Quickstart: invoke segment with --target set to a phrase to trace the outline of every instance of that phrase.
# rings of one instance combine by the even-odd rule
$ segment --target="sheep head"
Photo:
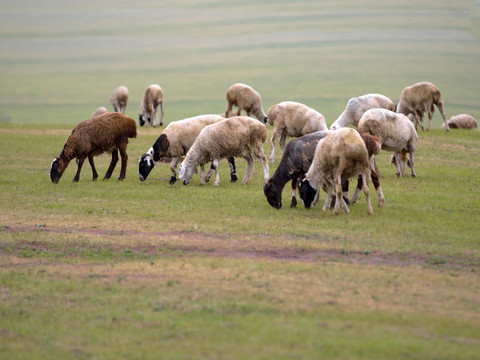
[[[281,195],[282,195],[281,191],[278,191],[278,187],[269,180],[263,185],[263,190],[269,204],[273,207],[279,210],[282,206],[282,199]]]
[[[183,161],[180,167],[179,176],[183,181],[184,186],[185,185],[188,185],[193,175],[196,166],[187,166],[189,165],[185,162],[187,161]]]
[[[51,180],[54,184],[58,183],[60,179],[68,165],[70,161],[65,158],[60,157],[56,157],[51,164],[50,175]]]
[[[298,184],[300,196],[303,204],[305,208],[313,208],[318,190],[317,190],[310,185],[309,181],[306,178],[301,181]]]

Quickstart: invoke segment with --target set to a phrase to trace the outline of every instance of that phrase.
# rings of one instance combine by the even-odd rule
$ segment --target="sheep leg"
[[[236,182],[238,179],[236,172],[235,160],[234,157],[229,157],[228,160],[229,165],[230,169],[231,182]]]
[[[179,160],[179,157],[173,157],[170,163],[170,168],[172,172],[172,175],[170,179],[169,184],[171,185],[175,184],[176,180],[177,180],[176,176],[178,172],[176,168]]]
[[[227,107],[225,115],[226,118],[230,117],[230,115],[232,111],[233,103],[229,101]]]
[[[78,166],[76,174],[73,180],[73,182],[78,182],[79,180],[81,169],[83,165],[84,161],[86,157],[86,155],[81,155],[81,156],[78,160],[77,164]]]
[[[443,108],[443,101],[441,100],[436,103],[436,104],[444,120],[445,124],[445,128],[448,133],[450,130],[446,116],[446,115]]]
[[[153,127],[157,127],[158,125],[158,120],[157,107],[156,109],[153,105],[151,111],[153,115]]]
[[[370,200],[369,190],[367,174],[363,173],[360,175],[362,176],[363,186],[363,191],[365,195],[366,199],[366,203],[367,211],[368,214],[372,216],[373,212]]]
[[[411,176],[416,178],[417,176],[414,169],[414,156],[413,152],[410,152],[410,158],[407,162],[407,164],[411,169]]]
[[[164,104],[163,99],[160,103],[161,113],[160,126],[164,125],[163,124],[164,116]]]
[[[279,135],[279,133],[274,128],[274,132],[271,139],[271,147],[270,162],[273,163],[274,163],[275,159],[275,148],[277,139]]]
[[[360,174],[358,177],[357,186],[353,195],[350,201],[350,204],[354,204],[357,202],[359,194],[360,194],[363,184]]]
[[[219,159],[214,159],[213,164],[215,167],[215,177],[214,186],[219,186],[220,182],[219,171]]]
[[[327,211],[328,208],[331,201],[332,194],[332,190],[333,190],[331,186],[327,186],[326,192],[326,196],[323,207],[322,208],[323,211]],[[317,191],[317,195],[318,193],[320,191]]]
[[[112,159],[109,167],[107,171],[103,180],[110,179],[113,171],[118,161],[118,152],[119,151],[115,150],[113,151],[112,152]]]
[[[98,178],[98,174],[95,167],[94,163],[93,156],[89,155],[91,156],[88,156],[89,163],[92,169],[93,177],[93,181],[94,181]]]
[[[394,157],[395,161],[394,161],[396,168],[396,174],[397,178],[402,177],[400,165],[400,156],[398,152],[394,152]]]
[[[200,185],[205,185],[209,180],[213,171],[213,161],[207,173],[208,174],[205,174],[204,165],[200,165],[201,170],[200,177]]]
[[[247,167],[245,175],[241,183],[242,185],[246,185],[248,182],[251,176],[253,168],[254,162],[253,157],[252,159],[251,155],[246,158],[247,162]]]
[[[285,146],[286,138],[287,136],[285,132],[283,132],[280,138],[279,144],[280,146],[281,154],[282,156]]]
[[[336,215],[340,214],[339,213],[341,207],[344,211],[344,212],[348,213],[350,212],[348,208],[348,207],[343,199],[342,179],[340,174],[339,174],[334,178],[336,179],[335,183],[336,201],[334,209],[334,214]]]
[[[118,179],[118,180],[122,180],[125,179],[128,160],[128,156],[126,150],[126,144],[125,146],[119,148],[121,159],[121,168],[120,175]],[[118,160],[118,155],[117,158]]]
[[[264,175],[264,180],[263,184],[266,184],[270,177],[269,174],[269,167],[267,157],[263,154],[263,150],[261,155],[259,155],[259,160],[262,164]]]
[[[298,178],[295,176],[293,176],[291,181],[292,191],[292,198],[290,207],[292,208],[296,208],[297,203],[296,194],[298,183]]]
[[[373,183],[377,193],[378,201],[378,207],[381,207],[384,203],[385,199],[383,193],[379,180],[379,178],[376,172],[372,169],[371,170],[371,179]]]

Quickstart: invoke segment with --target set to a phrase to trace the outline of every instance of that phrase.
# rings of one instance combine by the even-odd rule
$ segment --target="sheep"
[[[311,164],[313,159],[318,141],[325,137],[330,131],[318,131],[293,140],[287,144],[280,163],[273,176],[268,180],[263,189],[268,202],[274,208],[280,209],[282,205],[282,191],[286,183],[291,180],[292,182],[292,198],[290,207],[296,207],[297,203],[296,196],[296,190],[298,182],[303,179]],[[360,135],[364,141],[370,158],[375,155],[380,151],[380,146],[376,137],[361,132]],[[381,207],[385,201],[378,177],[375,171],[371,168],[371,177],[378,195],[378,206]],[[359,178],[355,193],[350,203],[355,202],[362,187],[362,179]],[[348,180],[344,180],[342,183],[343,192],[348,204]]]
[[[207,179],[211,174],[214,169],[216,174],[214,185],[219,186],[219,180],[218,163],[221,158],[240,156],[247,160],[247,169],[241,184],[247,184],[251,176],[255,159],[261,161],[264,173],[264,181],[266,182],[269,177],[268,161],[263,151],[263,144],[267,138],[267,131],[266,127],[253,118],[241,116],[226,119],[217,123],[207,126],[200,132],[181,165],[179,177],[182,178],[184,186],[188,184],[192,178],[193,172],[197,165],[203,165],[209,161],[213,161],[212,167],[207,175]]]
[[[458,114],[460,115],[452,116],[447,122],[450,129],[471,129],[478,128],[478,125],[476,119],[470,115],[466,114]],[[442,124],[442,129],[444,129],[446,124]]]
[[[100,106],[102,107],[98,107],[92,114],[91,117],[94,117],[102,114],[108,112],[107,108],[103,106]]]
[[[237,106],[238,110],[236,116],[241,116],[241,110],[245,110],[248,116],[252,114],[266,125],[267,123],[267,116],[264,111],[262,107],[262,100],[260,95],[258,92],[248,85],[240,83],[236,83],[229,88],[226,93],[226,98],[228,103],[227,108],[225,115],[227,118],[231,117],[233,112],[232,109],[234,105]]]
[[[52,161],[50,172],[50,178],[53,183],[58,183],[70,161],[75,158],[77,159],[78,168],[73,181],[79,182],[80,172],[85,159],[87,158],[91,166],[93,174],[93,180],[97,179],[98,175],[95,168],[93,157],[104,152],[112,152],[112,159],[110,165],[105,175],[104,180],[110,178],[118,160],[118,151],[120,151],[122,161],[120,175],[118,180],[125,179],[128,157],[126,150],[129,138],[136,138],[137,134],[137,130],[135,120],[122,113],[116,112],[108,112],[81,122],[75,126],[67,140],[59,156]]]
[[[119,87],[115,88],[110,98],[110,101],[113,107],[113,111],[116,112],[120,112],[125,113],[127,105],[129,94],[127,87],[123,86],[117,86]]]
[[[397,106],[396,112],[407,116],[415,123],[415,130],[419,126],[423,132],[424,131],[423,120],[424,112],[428,112],[429,120],[427,127],[427,131],[430,130],[430,127],[434,111],[434,105],[437,106],[444,120],[446,132],[449,132],[449,127],[443,107],[440,90],[433,84],[429,82],[420,82],[404,88],[401,94],[399,102]]]
[[[301,103],[290,101],[286,101],[278,104],[274,105],[268,109],[268,123],[274,126],[274,131],[271,140],[271,147],[270,162],[275,162],[275,147],[277,139],[280,138],[280,144],[281,152],[284,152],[286,136],[299,137],[303,135],[317,131],[324,131],[328,130],[324,116],[315,110]]]
[[[342,179],[348,179],[355,176],[360,175],[363,185],[363,190],[366,198],[367,214],[373,214],[373,212],[370,201],[368,181],[370,177],[370,164],[367,149],[365,143],[358,132],[351,128],[342,128],[331,132],[324,138],[319,141],[317,145],[312,163],[303,180],[299,184],[299,188],[302,201],[306,208],[312,208],[319,193],[319,188],[325,188],[327,195],[322,210],[326,211],[329,206],[330,200],[333,190],[335,190],[336,199],[334,210],[334,214],[338,215],[341,207],[346,214],[350,212],[346,203],[343,198],[342,183]]]
[[[139,115],[139,122],[140,126],[145,126],[149,124],[153,125],[154,127],[163,125],[164,113],[164,106],[163,91],[161,87],[156,84],[152,84],[146,88],[142,98],[141,105],[141,112]],[[160,104],[161,116],[160,123],[158,123],[158,118],[157,109]]]
[[[407,164],[411,169],[411,177],[417,177],[414,168],[414,157],[413,155],[416,150],[418,141],[418,136],[413,124],[408,117],[400,113],[396,113],[392,111],[384,109],[370,109],[362,117],[358,125],[359,132],[365,132],[375,136],[379,139],[383,150],[394,151],[394,163],[397,169],[396,174],[397,177],[404,177]],[[407,161],[407,153],[411,155]]]
[[[194,142],[197,136],[204,127],[220,121],[225,120],[225,118],[219,115],[207,114],[172,122],[168,125],[150,149],[139,158],[139,179],[144,182],[157,162],[163,159],[171,159],[170,166],[172,173],[169,183],[173,185],[176,181],[177,169],[177,164],[181,157],[185,156],[188,151]],[[231,168],[231,180],[236,181],[235,165],[233,157],[229,161]]]
[[[330,130],[335,130],[339,128],[351,126],[357,126],[360,119],[364,112],[370,109],[377,108],[384,108],[395,112],[395,105],[392,100],[385,96],[380,94],[367,94],[362,96],[350,98],[345,109],[335,122],[330,126]]]

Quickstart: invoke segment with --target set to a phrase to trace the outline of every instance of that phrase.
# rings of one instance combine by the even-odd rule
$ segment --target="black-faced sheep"
[[[316,149],[314,158],[308,171],[305,175],[305,179],[299,183],[300,194],[303,203],[306,208],[311,208],[314,204],[320,189],[325,188],[327,195],[322,209],[326,211],[329,206],[332,193],[335,190],[336,200],[334,210],[334,214],[338,214],[341,207],[346,214],[350,212],[344,198],[343,200],[342,180],[351,178],[360,175],[363,183],[363,190],[366,198],[367,214],[373,214],[369,194],[368,180],[370,177],[370,164],[367,149],[363,140],[360,135],[356,130],[349,128],[342,128],[331,132],[324,138],[319,141]]]
[[[228,88],[226,94],[226,98],[228,103],[225,115],[227,117],[235,116],[232,111],[233,105],[237,106],[238,110],[236,116],[241,116],[241,110],[246,110],[247,116],[254,115],[259,120],[265,124],[267,123],[267,117],[262,107],[262,100],[260,94],[250,86],[242,83],[237,83]]]
[[[263,150],[263,144],[267,138],[267,131],[266,127],[254,119],[243,116],[239,116],[226,119],[217,123],[207,126],[200,132],[181,165],[179,177],[182,178],[184,185],[188,184],[192,177],[195,169],[199,165],[203,165],[209,162],[213,162],[213,166],[216,173],[214,185],[218,186],[219,182],[218,163],[220,159],[231,157],[241,157],[247,160],[247,169],[241,184],[247,184],[251,176],[255,159],[259,161],[263,164],[264,177],[264,181],[268,181],[269,175],[268,162]]]
[[[296,207],[297,203],[296,196],[296,189],[299,181],[303,179],[311,164],[313,159],[318,141],[324,138],[330,132],[326,131],[318,131],[290,141],[285,148],[281,161],[273,176],[267,182],[264,186],[264,193],[270,205],[275,208],[279,209],[282,205],[282,191],[286,183],[291,180],[292,192],[292,198],[290,207]],[[377,138],[365,133],[359,133],[364,141],[370,158],[379,153],[380,149],[380,145]],[[385,200],[383,195],[378,176],[375,171],[371,168],[371,178],[377,192],[378,198],[378,207],[382,206]],[[360,176],[357,183],[357,187],[354,195],[350,203],[355,202],[363,185],[363,182]],[[349,183],[348,179],[342,179],[342,186],[344,197],[348,203],[348,191]]]
[[[226,119],[219,115],[208,114],[210,115],[202,115],[177,121],[171,122],[166,128],[150,149],[139,158],[139,179],[144,182],[157,162],[163,159],[171,159],[170,168],[172,172],[172,176],[170,180],[170,184],[176,183],[177,167],[178,161],[188,152],[201,130],[206,126]],[[236,181],[235,164],[233,158],[228,160],[232,168],[231,175],[232,181]]]
[[[384,108],[395,112],[395,105],[392,100],[385,96],[380,94],[367,94],[362,96],[351,98],[348,102],[346,108],[333,124],[330,126],[330,130],[335,130],[339,128],[351,126],[357,126],[360,119],[366,110],[377,108]]]
[[[154,126],[154,127],[163,125],[164,113],[164,104],[163,91],[161,87],[156,84],[152,84],[146,88],[142,98],[141,105],[141,112],[139,115],[139,122],[140,126],[146,126],[150,124]],[[161,115],[160,124],[158,121],[158,116],[157,112],[158,106],[160,106],[161,111]]]
[[[470,115],[466,114],[458,114],[460,115],[452,116],[447,122],[450,129],[473,129],[478,128],[478,125],[476,119]],[[445,127],[445,123],[441,125],[443,130]]]
[[[123,86],[117,86],[119,87],[115,88],[111,96],[110,101],[113,107],[113,111],[116,112],[120,112],[125,113],[128,101],[129,93],[127,87]]]
[[[88,158],[93,174],[93,181],[98,177],[94,164],[93,157],[104,152],[112,152],[112,159],[110,165],[105,175],[104,179],[110,178],[118,160],[118,150],[120,152],[122,163],[119,180],[125,179],[128,157],[126,150],[129,138],[136,138],[137,134],[136,122],[131,118],[119,112],[109,112],[81,122],[75,126],[67,140],[59,156],[51,164],[50,176],[53,183],[58,183],[70,161],[75,158],[77,159],[78,168],[75,176],[73,180],[75,182],[79,181],[80,172],[85,159]]]
[[[315,110],[301,103],[289,101],[285,101],[270,107],[268,111],[268,123],[274,126],[274,131],[271,140],[271,147],[270,162],[275,162],[275,147],[277,139],[280,138],[280,147],[282,154],[285,147],[285,141],[287,136],[294,137],[298,137],[317,131],[324,131],[328,130],[324,116]]]
[[[423,120],[424,113],[428,111],[429,121],[427,127],[427,131],[429,131],[434,111],[434,105],[437,106],[444,120],[446,132],[449,128],[443,106],[440,90],[433,84],[429,82],[419,82],[403,89],[396,111],[409,117],[415,123],[415,130],[419,126],[423,132],[424,131]]]
[[[103,106],[100,106],[102,107],[98,107],[92,114],[91,117],[94,117],[102,114],[108,112],[107,108]]]
[[[405,115],[384,109],[371,109],[363,115],[358,125],[359,132],[365,132],[375,136],[379,139],[383,150],[394,152],[395,164],[397,169],[396,174],[397,177],[404,177],[407,164],[411,169],[411,177],[417,177],[414,168],[414,159],[413,155],[416,150],[418,141],[418,135],[411,121]],[[407,160],[407,153],[410,153],[410,159]]]

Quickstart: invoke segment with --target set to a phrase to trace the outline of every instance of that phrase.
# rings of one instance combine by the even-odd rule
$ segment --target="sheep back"
[[[433,104],[436,104],[441,101],[441,94],[439,89],[433,84],[429,82],[419,82],[403,89],[400,98],[396,111],[403,114],[407,115],[411,113],[414,114],[427,112],[431,110],[433,111]]]
[[[448,120],[448,124],[450,128],[457,129],[471,129],[478,128],[478,125],[476,120],[473,116],[466,114],[461,114],[453,116]],[[442,129],[444,129],[446,124],[442,123]]]
[[[142,99],[141,106],[141,110],[143,114],[145,112],[150,113],[151,109],[157,108],[159,104],[163,101],[163,91],[161,87],[157,84],[153,84],[148,86],[145,91]]]
[[[274,125],[276,128],[285,132],[287,136],[298,137],[313,132],[327,130],[325,119],[323,115],[315,110],[301,103],[290,101],[284,101],[269,108],[267,117],[269,125]]]

